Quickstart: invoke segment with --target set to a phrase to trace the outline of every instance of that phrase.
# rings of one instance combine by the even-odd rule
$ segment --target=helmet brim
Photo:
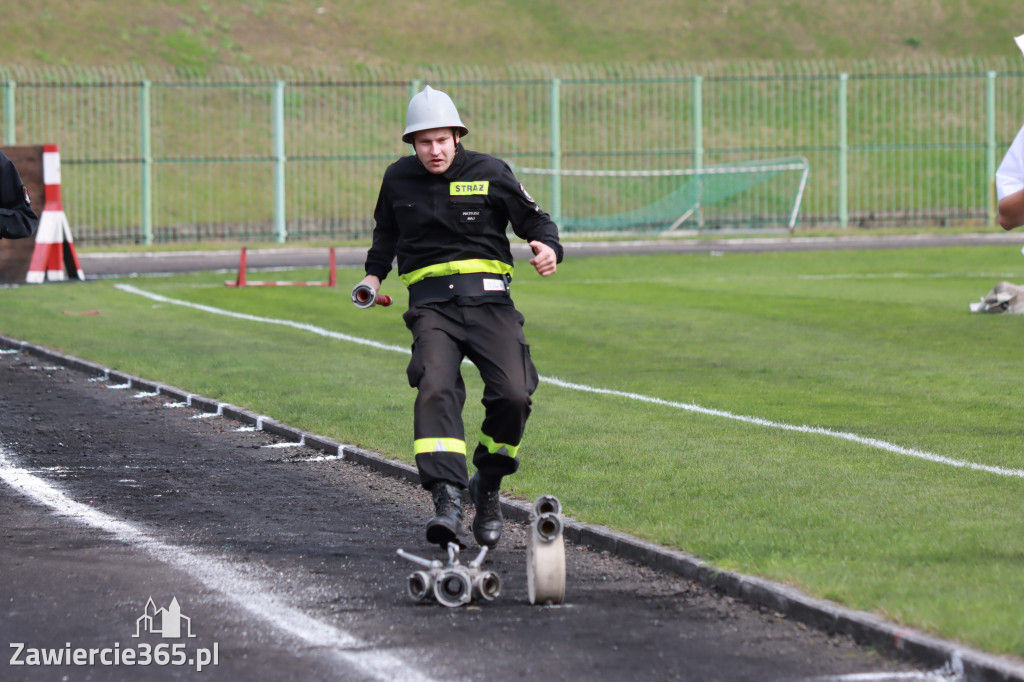
[[[466,137],[469,133],[468,129],[463,125],[454,124],[449,126],[443,125],[438,126],[436,125],[424,128],[418,127],[414,129],[407,129],[403,135],[402,139],[404,143],[412,144],[415,133],[425,130],[448,127],[459,131],[460,137]]]

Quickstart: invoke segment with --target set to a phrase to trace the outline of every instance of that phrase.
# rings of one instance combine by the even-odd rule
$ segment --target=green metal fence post
[[[692,119],[694,147],[693,169],[698,170],[703,168],[704,147],[703,142],[703,75],[694,75],[692,82]],[[698,205],[697,210],[697,220],[698,230],[703,230],[704,223],[702,206]],[[696,176],[699,187],[700,176]]]
[[[5,81],[4,98],[4,143],[9,146],[16,144],[16,125],[15,102],[15,94],[16,82],[12,80]]]
[[[698,170],[703,168],[704,147],[703,142],[703,76],[699,75],[695,75],[692,80],[692,107],[694,150],[693,168]]]
[[[551,216],[556,224],[561,222],[562,207],[561,178],[557,171],[561,170],[561,160],[562,156],[560,122],[561,118],[560,107],[560,96],[561,78],[553,78],[550,87],[551,170],[556,171],[552,174],[551,197]]]
[[[286,164],[285,145],[284,98],[285,81],[279,80],[275,83],[273,103],[273,132],[275,165],[274,180],[274,218],[276,239],[277,243],[284,243],[287,239],[285,180],[285,168]]]
[[[152,181],[153,162],[151,144],[151,82],[144,79],[141,83],[140,97],[141,131],[141,155],[142,159],[141,180],[141,229],[143,244],[148,245],[153,245],[153,226],[152,203],[153,190]]]
[[[844,72],[839,75],[838,106],[839,127],[838,134],[838,215],[840,227],[847,228],[849,221],[849,149],[848,126],[848,88],[849,74]]]
[[[996,169],[996,86],[997,71],[991,70],[986,73],[986,150],[985,173],[985,190],[988,224],[995,225],[997,220],[997,206],[994,191],[994,180]]]

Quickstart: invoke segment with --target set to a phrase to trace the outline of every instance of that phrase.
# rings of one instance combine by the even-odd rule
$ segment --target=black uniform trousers
[[[412,307],[403,316],[413,336],[412,356],[407,371],[410,385],[418,389],[414,412],[414,435],[416,443],[416,461],[422,485],[428,489],[435,481],[445,481],[464,488],[468,486],[465,437],[462,413],[467,395],[461,371],[463,359],[468,358],[478,369],[484,384],[482,403],[485,409],[480,441],[473,452],[473,463],[482,474],[500,477],[513,473],[518,469],[517,452],[531,408],[531,397],[538,384],[539,377],[531,358],[522,327],[524,319],[509,299],[464,299],[460,297],[444,302],[426,303]]]

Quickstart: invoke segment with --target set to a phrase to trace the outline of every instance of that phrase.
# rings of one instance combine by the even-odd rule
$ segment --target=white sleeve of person
[[[1003,159],[996,172],[996,181],[997,193],[1000,200],[1023,189],[1024,189],[1024,128],[1021,128]]]
[[[1024,127],[1018,133],[996,172],[996,181],[997,193],[1000,200],[1023,189],[1024,189]],[[1014,38],[1015,42],[1024,54],[1024,34]]]

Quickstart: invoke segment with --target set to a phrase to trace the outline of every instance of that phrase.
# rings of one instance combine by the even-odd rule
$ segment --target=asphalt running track
[[[505,581],[497,601],[458,609],[413,604],[403,590],[412,566],[394,554],[398,547],[424,554],[430,551],[420,537],[430,510],[427,496],[413,484],[270,433],[246,428],[247,420],[215,415],[203,401],[109,374],[69,367],[71,363],[21,350],[0,354],[5,390],[0,402],[0,513],[5,521],[0,539],[0,632],[10,645],[0,676],[3,680],[239,679],[284,680],[798,680],[868,673],[910,673],[916,668],[856,647],[850,638],[827,635],[767,609],[755,609],[680,577],[659,573],[601,551],[569,543],[567,603],[558,607],[532,607],[526,597],[524,526],[513,523],[487,565]],[[166,639],[138,629],[150,597],[159,609],[176,599],[194,638]],[[145,645],[180,644],[180,665],[127,665],[113,653],[131,649],[139,661]],[[32,653],[87,650],[109,651],[90,665],[32,666]],[[195,670],[200,651],[218,652],[217,664]]]
[[[524,528],[514,523],[489,564],[506,582],[497,602],[454,611],[411,604],[402,591],[410,565],[392,555],[396,546],[427,553],[419,538],[429,511],[423,491],[408,483],[325,455],[325,448],[297,447],[265,431],[238,431],[240,423],[183,402],[112,375],[98,382],[96,368],[68,369],[74,362],[23,351],[0,355],[6,395],[0,398],[0,462],[5,473],[0,499],[6,527],[0,542],[3,608],[0,627],[10,643],[23,642],[22,661],[34,650],[141,649],[144,638],[132,638],[149,596],[162,608],[176,597],[198,637],[183,640],[182,663],[215,649],[219,661],[197,673],[192,665],[148,665],[145,679],[531,679],[894,679],[940,679],[932,660],[915,666],[858,649],[848,637],[828,636],[764,605],[756,608],[668,572],[656,572],[613,555],[637,551],[626,538],[608,544],[608,536],[570,545],[570,598],[563,608],[536,608],[525,603]],[[89,666],[59,667],[66,679],[140,679],[138,666],[100,663]],[[972,679],[1024,679],[1011,663],[1000,660],[975,662]],[[56,679],[53,666],[12,666],[9,658],[1,679]],[[932,642],[925,660],[948,643]]]

